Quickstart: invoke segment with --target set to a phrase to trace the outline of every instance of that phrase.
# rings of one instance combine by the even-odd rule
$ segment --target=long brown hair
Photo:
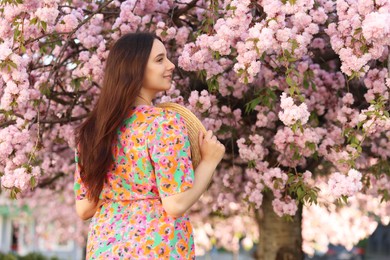
[[[87,189],[87,198],[96,202],[98,201],[110,166],[113,162],[112,151],[112,145],[116,138],[116,130],[125,119],[141,88],[148,59],[150,55],[154,40],[158,38],[152,33],[141,32],[126,34],[116,41],[109,53],[106,64],[103,83],[98,101],[88,117],[76,130],[76,142],[78,146],[80,171],[81,178]]]

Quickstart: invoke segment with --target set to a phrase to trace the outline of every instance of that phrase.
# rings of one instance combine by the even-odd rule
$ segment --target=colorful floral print
[[[187,215],[180,217],[173,217],[167,214],[162,207],[161,198],[185,191],[193,185],[194,179],[194,172],[191,160],[187,131],[184,121],[179,114],[160,108],[144,105],[132,107],[128,117],[119,128],[117,142],[112,146],[114,162],[110,170],[107,174],[107,178],[100,196],[104,203],[91,220],[87,246],[87,259],[195,259],[192,227]],[[80,178],[79,167],[76,167],[74,188],[76,200],[85,199],[86,189]],[[78,159],[76,154],[76,163]]]

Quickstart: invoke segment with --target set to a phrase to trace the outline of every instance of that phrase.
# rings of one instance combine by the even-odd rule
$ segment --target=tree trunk
[[[301,230],[302,212],[302,206],[298,207],[297,214],[293,217],[293,221],[287,221],[275,214],[273,210],[272,203],[273,198],[271,194],[265,192],[263,199],[262,207],[263,213],[256,212],[256,219],[260,230],[259,234],[260,234],[259,242],[256,253],[256,259],[263,260],[299,260],[303,259]]]

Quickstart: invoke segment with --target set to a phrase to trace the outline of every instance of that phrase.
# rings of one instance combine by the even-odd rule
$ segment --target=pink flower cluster
[[[35,14],[39,20],[47,23],[51,25],[54,24],[56,19],[59,14],[59,12],[57,6],[56,6],[49,8],[50,7],[46,7],[38,8]]]
[[[244,197],[246,197],[250,203],[252,203],[256,209],[260,209],[261,206],[263,201],[263,193],[264,186],[262,182],[261,174],[260,173],[257,169],[253,168],[249,168],[245,170],[246,175],[249,179],[249,181],[245,184],[244,191]]]
[[[258,112],[256,118],[257,116],[257,120],[255,124],[257,126],[256,127],[260,128],[265,127],[270,129],[274,129],[276,126],[276,122],[278,119],[278,118],[275,112],[271,111],[266,107],[262,106],[256,106],[255,110]]]
[[[309,118],[310,114],[305,103],[300,104],[299,106],[295,105],[293,100],[291,97],[287,97],[287,93],[283,92],[281,96],[281,103],[280,105],[282,110],[278,115],[280,120],[287,126],[291,126],[298,122],[302,125],[306,124]]]
[[[224,17],[217,20],[213,28],[215,31],[215,35],[210,35],[202,34],[197,38],[195,43],[190,43],[185,45],[182,54],[179,58],[179,66],[189,71],[204,70],[207,74],[207,79],[224,71],[224,64],[228,63],[227,59],[222,57],[231,53],[231,47],[235,47],[236,42],[240,40],[241,32],[247,30],[248,27],[252,18],[249,12],[249,8],[250,0],[240,1],[232,0],[230,5],[234,10],[227,10]],[[253,62],[253,73],[258,73],[260,62]],[[212,59],[213,53],[217,53],[222,56],[220,61]]]
[[[376,139],[379,141],[375,142],[372,142],[371,144],[371,148],[370,150],[380,158],[383,160],[388,160],[389,157],[390,159],[390,149],[388,149],[389,145],[390,135],[390,131],[387,131],[385,135],[383,136],[381,136],[378,132],[373,136],[380,136]],[[389,123],[387,123],[387,130],[388,129]]]
[[[368,237],[376,228],[379,220],[382,224],[387,225],[390,220],[389,216],[390,210],[389,203],[381,203],[381,199],[377,190],[390,190],[388,177],[384,174],[378,178],[370,174],[368,175],[371,185],[367,189],[366,194],[358,193],[353,196],[348,198],[348,204],[342,206],[342,207],[335,205],[331,199],[332,193],[324,177],[312,179],[321,190],[318,197],[318,204],[303,207],[302,235],[304,240],[303,249],[306,253],[311,254],[315,251],[326,252],[329,244],[341,244],[350,249],[361,240]],[[331,221],[332,225],[328,225]],[[375,163],[374,161],[369,164]]]
[[[236,98],[243,98],[244,94],[246,93],[248,89],[248,85],[241,83],[236,76],[236,73],[233,71],[229,71],[231,72],[225,73],[220,77],[218,77],[219,92],[222,96],[226,96],[225,97],[230,95]],[[226,59],[226,63],[232,63],[232,62]]]
[[[189,108],[194,111],[201,113],[206,113],[204,112],[210,111],[214,102],[216,101],[216,97],[214,95],[210,95],[208,91],[207,90],[203,90],[199,93],[198,91],[192,91],[190,97],[188,98],[189,104]]]
[[[208,48],[213,40],[206,35],[202,35],[197,38],[196,43],[190,43],[185,45],[182,53],[178,60],[179,66],[188,71],[200,71],[204,70],[206,73],[206,78],[208,79],[217,74],[222,73],[224,69],[222,65],[218,61],[212,58],[212,54]]]
[[[30,140],[30,132],[26,129],[20,128],[24,123],[23,119],[19,119],[19,127],[13,125],[9,127],[0,130],[0,171],[4,173],[1,177],[1,184],[6,188],[11,188],[16,187],[22,190],[27,190],[30,186],[30,181],[31,177],[37,178],[40,174],[40,167],[35,166],[31,168],[31,173],[27,172],[27,169],[23,165],[27,163],[29,154],[33,152],[34,146],[33,140]]]
[[[286,184],[288,179],[288,175],[285,173],[279,168],[271,168],[264,172],[263,177],[263,181],[266,186],[273,191],[274,194],[278,194],[278,191],[283,190]],[[277,196],[275,197],[279,197],[281,196]]]
[[[367,93],[364,96],[367,102],[368,102],[372,101],[378,97],[381,97],[388,101],[389,97],[389,94],[390,86],[386,86],[386,80],[390,80],[390,78],[388,75],[388,71],[385,67],[381,70],[375,69],[370,70],[366,75],[364,79],[364,83],[367,89]]]
[[[248,136],[249,140],[247,141],[243,138],[237,139],[237,143],[239,150],[240,157],[247,162],[253,161],[254,163],[261,162],[264,158],[264,156],[268,154],[268,151],[263,145],[264,138],[261,136],[257,134],[253,135]]]
[[[163,41],[167,41],[175,38],[177,31],[175,27],[169,27],[163,22],[161,21],[157,23],[156,35],[160,37]]]
[[[123,1],[120,6],[120,13],[112,27],[114,29],[119,29],[121,34],[129,33],[130,32],[136,31],[140,25],[143,21],[144,18],[145,22],[147,19],[151,19],[150,15],[146,15],[142,18],[134,12],[132,11],[136,8],[135,7],[137,1],[131,0],[126,0],[128,1]],[[120,37],[120,34],[114,34],[115,38],[115,39]]]
[[[298,165],[305,165],[306,161],[304,157],[308,157],[312,155],[317,149],[317,147],[325,133],[325,130],[320,128],[313,129],[311,128],[305,128],[303,133],[299,130],[294,133],[291,128],[285,127],[279,129],[275,135],[274,140],[275,148],[280,154],[278,157],[278,162],[286,166],[295,167]],[[293,157],[296,153],[302,157],[299,159]]]
[[[354,102],[354,99],[351,93],[347,93],[342,99],[343,106],[342,104],[341,108],[336,111],[337,116],[337,120],[343,125],[345,125],[349,127],[355,127],[357,124],[359,120],[358,115],[359,115],[359,111],[350,107]]]
[[[56,31],[65,33],[73,31],[78,25],[80,23],[78,22],[83,20],[83,11],[78,9],[78,10],[73,9],[70,13],[62,17],[62,19],[57,23],[56,27]]]
[[[384,111],[380,110],[379,112],[374,105],[370,105],[367,109],[363,109],[359,115],[358,117],[358,121],[362,123],[362,127],[365,132],[371,135],[378,133],[379,133],[379,135],[383,132],[389,131],[390,129],[390,118],[384,115]]]
[[[369,70],[368,61],[380,58],[385,50],[390,44],[390,4],[386,1],[378,1],[374,3],[373,1],[355,1],[337,0],[337,10],[338,22],[329,24],[328,28],[324,31],[330,36],[332,48],[339,55],[342,62],[341,70],[350,77],[355,72],[358,76],[362,76]]]
[[[331,192],[336,198],[340,198],[342,195],[347,196],[352,196],[354,195],[362,189],[363,185],[361,181],[362,177],[362,174],[358,171],[354,169],[350,169],[347,175],[345,175],[339,172],[336,172],[330,175],[330,177],[328,181],[328,185]]]
[[[0,43],[0,62],[5,61],[12,53],[12,51],[10,43],[11,42],[5,41],[2,43]]]
[[[297,202],[289,196],[287,196],[282,199],[277,198],[272,201],[272,205],[275,212],[279,217],[282,217],[284,215],[289,215],[294,216],[296,213],[298,209]]]
[[[76,37],[85,48],[89,49],[94,47],[98,47],[100,44],[104,44],[104,39],[102,35],[101,35],[104,19],[103,21],[104,17],[102,14],[97,14],[91,19],[89,23],[84,25],[82,30],[77,30],[76,33]]]
[[[305,98],[306,96],[305,103],[307,106],[309,111],[314,112],[318,115],[324,115],[327,110],[332,110],[338,102],[338,97],[334,93],[341,90],[345,89],[345,80],[344,75],[340,72],[329,72],[322,69],[320,67],[318,64],[305,64],[305,62],[301,62],[298,66],[298,71],[302,74],[309,70],[313,71],[314,77],[313,82],[316,87],[316,91],[311,88],[304,90]],[[335,116],[327,111],[330,116],[326,115],[329,119]]]

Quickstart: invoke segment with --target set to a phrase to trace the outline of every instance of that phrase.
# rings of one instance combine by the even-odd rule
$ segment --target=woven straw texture
[[[179,113],[184,120],[188,131],[189,141],[190,141],[191,157],[194,169],[197,167],[201,159],[200,149],[198,139],[199,131],[203,131],[203,133],[206,133],[206,129],[198,118],[188,109],[183,106],[176,103],[168,102],[163,102],[165,103],[160,103],[156,105],[158,107],[171,110]]]

